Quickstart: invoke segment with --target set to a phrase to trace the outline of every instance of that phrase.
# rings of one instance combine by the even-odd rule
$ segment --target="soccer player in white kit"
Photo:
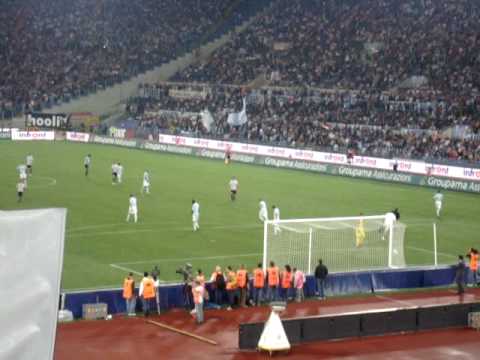
[[[150,192],[149,187],[150,189],[150,182],[149,173],[146,169],[143,175],[143,181],[142,190],[142,194],[144,193],[149,194]]]
[[[272,207],[273,211],[274,229],[274,235],[276,235],[281,232],[280,225],[279,227],[278,222],[280,219],[280,209],[274,205]]]
[[[20,181],[24,183],[26,189],[27,187],[27,179],[28,175],[27,174],[27,166],[23,164],[21,164],[17,166],[17,170],[19,173],[19,175]]]
[[[231,201],[235,201],[237,192],[238,190],[238,186],[239,184],[237,179],[235,178],[237,177],[232,177],[229,183],[230,191],[230,195]]]
[[[86,157],[85,155],[84,161],[85,175],[86,176],[88,176],[89,172],[89,170],[91,162],[91,156],[89,153]]]
[[[120,163],[120,161],[117,165],[117,179],[118,183],[122,183],[123,173],[124,168],[123,167]]]
[[[439,217],[440,217],[440,213],[442,208],[442,204],[444,195],[442,194],[440,190],[438,190],[436,194],[433,196],[436,212],[436,216]]]
[[[262,222],[264,222],[268,220],[268,212],[266,203],[264,200],[260,200],[259,205],[259,220]]]
[[[393,229],[393,227],[397,220],[397,218],[394,212],[393,211],[389,211],[391,212],[386,213],[384,221],[384,233],[382,239],[383,240],[385,240],[388,233],[389,236],[390,234],[390,233]]]
[[[137,201],[136,197],[132,194],[131,193],[129,200],[129,207],[127,216],[126,221],[129,222],[131,216],[133,216],[134,222],[137,223],[138,217],[138,212]]]
[[[197,231],[200,227],[199,226],[200,206],[198,202],[196,200],[192,200],[192,217],[193,231]]]
[[[33,171],[33,163],[34,159],[32,155],[30,154],[29,153],[26,157],[26,162],[28,173],[31,175]]]
[[[24,189],[25,191],[25,186],[24,182],[20,181],[17,184],[17,190],[18,202],[21,202],[23,197]]]
[[[115,163],[113,163],[111,169],[112,167],[112,185],[115,185],[118,181],[118,165]]]

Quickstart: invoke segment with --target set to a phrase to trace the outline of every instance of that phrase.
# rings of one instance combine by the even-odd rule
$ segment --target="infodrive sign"
[[[44,140],[51,141],[55,139],[55,132],[53,131],[23,131],[15,130],[11,132],[12,140],[26,140],[30,141],[35,140]]]
[[[69,115],[65,114],[58,114],[36,113],[29,113],[26,115],[26,119],[25,123],[26,127],[46,128],[53,129],[64,129],[68,128],[69,122]]]

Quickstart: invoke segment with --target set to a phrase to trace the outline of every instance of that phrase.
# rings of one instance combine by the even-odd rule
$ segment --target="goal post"
[[[280,268],[287,264],[309,274],[313,273],[319,259],[323,260],[331,272],[343,272],[387,268],[398,268],[406,266],[404,252],[404,241],[406,226],[402,223],[397,221],[392,227],[385,227],[385,215],[378,216],[364,216],[279,220],[269,220],[264,222],[264,237],[263,268],[267,268],[270,261],[274,261]]]

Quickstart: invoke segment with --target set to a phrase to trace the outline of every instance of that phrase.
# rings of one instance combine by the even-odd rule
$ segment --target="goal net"
[[[398,221],[391,226],[385,226],[385,216],[376,216],[281,220],[277,221],[269,220],[264,223],[264,243],[263,266],[267,267],[269,262],[274,261],[280,268],[287,264],[310,274],[314,271],[319,259],[323,260],[331,272],[343,272],[387,268],[405,267],[404,246],[404,239],[406,226]]]

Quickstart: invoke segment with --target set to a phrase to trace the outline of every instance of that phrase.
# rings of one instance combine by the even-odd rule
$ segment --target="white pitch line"
[[[140,229],[120,230],[99,232],[83,233],[78,233],[68,234],[68,237],[88,237],[102,235],[109,235],[126,234],[146,232],[162,232],[167,230],[170,231],[192,231],[192,227],[181,227],[163,228],[155,227],[148,229]],[[261,225],[226,225],[222,226],[204,226],[201,228],[210,230],[229,229],[236,229],[261,228]],[[138,226],[138,224],[131,224],[132,227]],[[124,224],[127,225],[127,223]]]
[[[411,246],[406,246],[407,249],[409,249],[421,252],[427,253],[434,254],[434,251],[432,250],[422,248]],[[441,252],[437,252],[437,254],[443,256],[447,257],[454,258],[456,259],[457,257],[451,254]]]
[[[112,267],[116,269],[120,270],[124,272],[129,272],[133,273],[137,275],[143,276],[143,273],[136,271],[130,268],[125,267],[117,265],[118,264],[108,264]]]
[[[128,223],[124,222],[120,223],[100,224],[94,225],[90,225],[79,227],[68,229],[67,228],[67,232],[81,232],[85,230],[92,230],[96,229],[112,227],[117,226],[124,226],[129,225]],[[163,225],[172,225],[181,224],[181,222],[159,222],[155,223],[140,223],[135,226],[144,226]]]
[[[129,230],[123,230],[104,232],[87,233],[69,234],[68,237],[88,237],[102,235],[108,235],[129,234],[135,233],[154,232],[159,232],[158,230],[152,229],[133,229]]]
[[[61,292],[65,293],[72,292],[79,292],[97,290],[107,290],[120,289],[120,285],[118,284],[110,284],[108,285],[101,285],[93,287],[83,288],[65,288],[61,289]]]
[[[178,258],[173,258],[175,259],[169,258],[155,259],[143,260],[128,262],[122,262],[114,264],[129,265],[143,264],[159,262],[182,262],[192,260],[208,260],[223,259],[243,257],[247,257],[260,256],[264,253],[252,253],[250,254],[228,255],[218,256],[200,257]]]

